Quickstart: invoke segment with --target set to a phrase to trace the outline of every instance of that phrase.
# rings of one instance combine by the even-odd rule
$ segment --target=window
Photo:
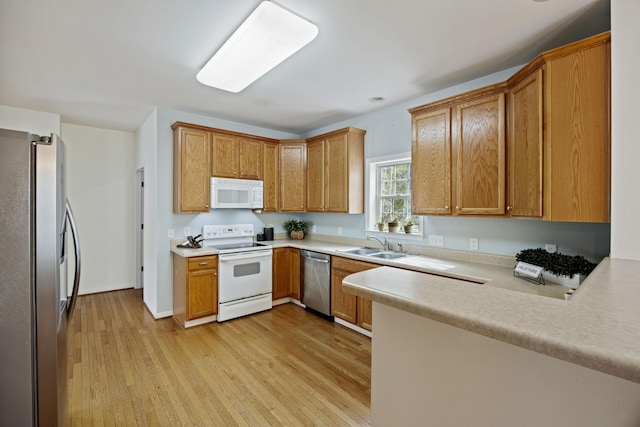
[[[381,221],[385,224],[383,231],[388,231],[386,223],[395,218],[400,222],[400,226],[404,225],[409,219],[414,223],[413,227],[412,234],[421,234],[421,217],[411,215],[411,163],[409,158],[399,159],[371,163],[371,175],[376,177],[375,186],[375,194],[370,205],[375,214],[372,219],[370,228],[374,230],[378,230],[377,223]]]

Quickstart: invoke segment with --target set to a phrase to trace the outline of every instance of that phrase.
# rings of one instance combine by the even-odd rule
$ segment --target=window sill
[[[370,235],[382,236],[388,239],[395,239],[406,240],[419,241],[424,240],[424,235],[420,233],[412,233],[408,234],[403,232],[392,232],[375,230],[369,229],[370,230],[365,230],[365,234]]]

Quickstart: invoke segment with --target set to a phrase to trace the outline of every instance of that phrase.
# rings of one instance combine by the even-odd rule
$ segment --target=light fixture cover
[[[314,24],[269,1],[263,1],[220,48],[199,72],[196,77],[200,83],[227,91],[236,93],[241,91],[270,70],[313,40],[317,36],[318,28]]]

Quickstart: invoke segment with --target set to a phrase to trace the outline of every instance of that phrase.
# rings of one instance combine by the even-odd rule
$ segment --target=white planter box
[[[542,276],[545,281],[553,282],[567,287],[573,288],[577,288],[581,284],[585,277],[585,276],[578,274],[574,274],[572,278],[568,278],[570,277],[565,275],[561,276],[558,276],[546,270],[543,269]]]

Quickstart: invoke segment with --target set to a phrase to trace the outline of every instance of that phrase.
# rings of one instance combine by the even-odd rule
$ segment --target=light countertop
[[[390,306],[537,352],[636,382],[640,384],[640,287],[637,279],[640,275],[640,262],[605,258],[587,278],[569,301],[548,298],[426,274],[389,267],[383,267],[350,275],[342,283],[346,291]]]

